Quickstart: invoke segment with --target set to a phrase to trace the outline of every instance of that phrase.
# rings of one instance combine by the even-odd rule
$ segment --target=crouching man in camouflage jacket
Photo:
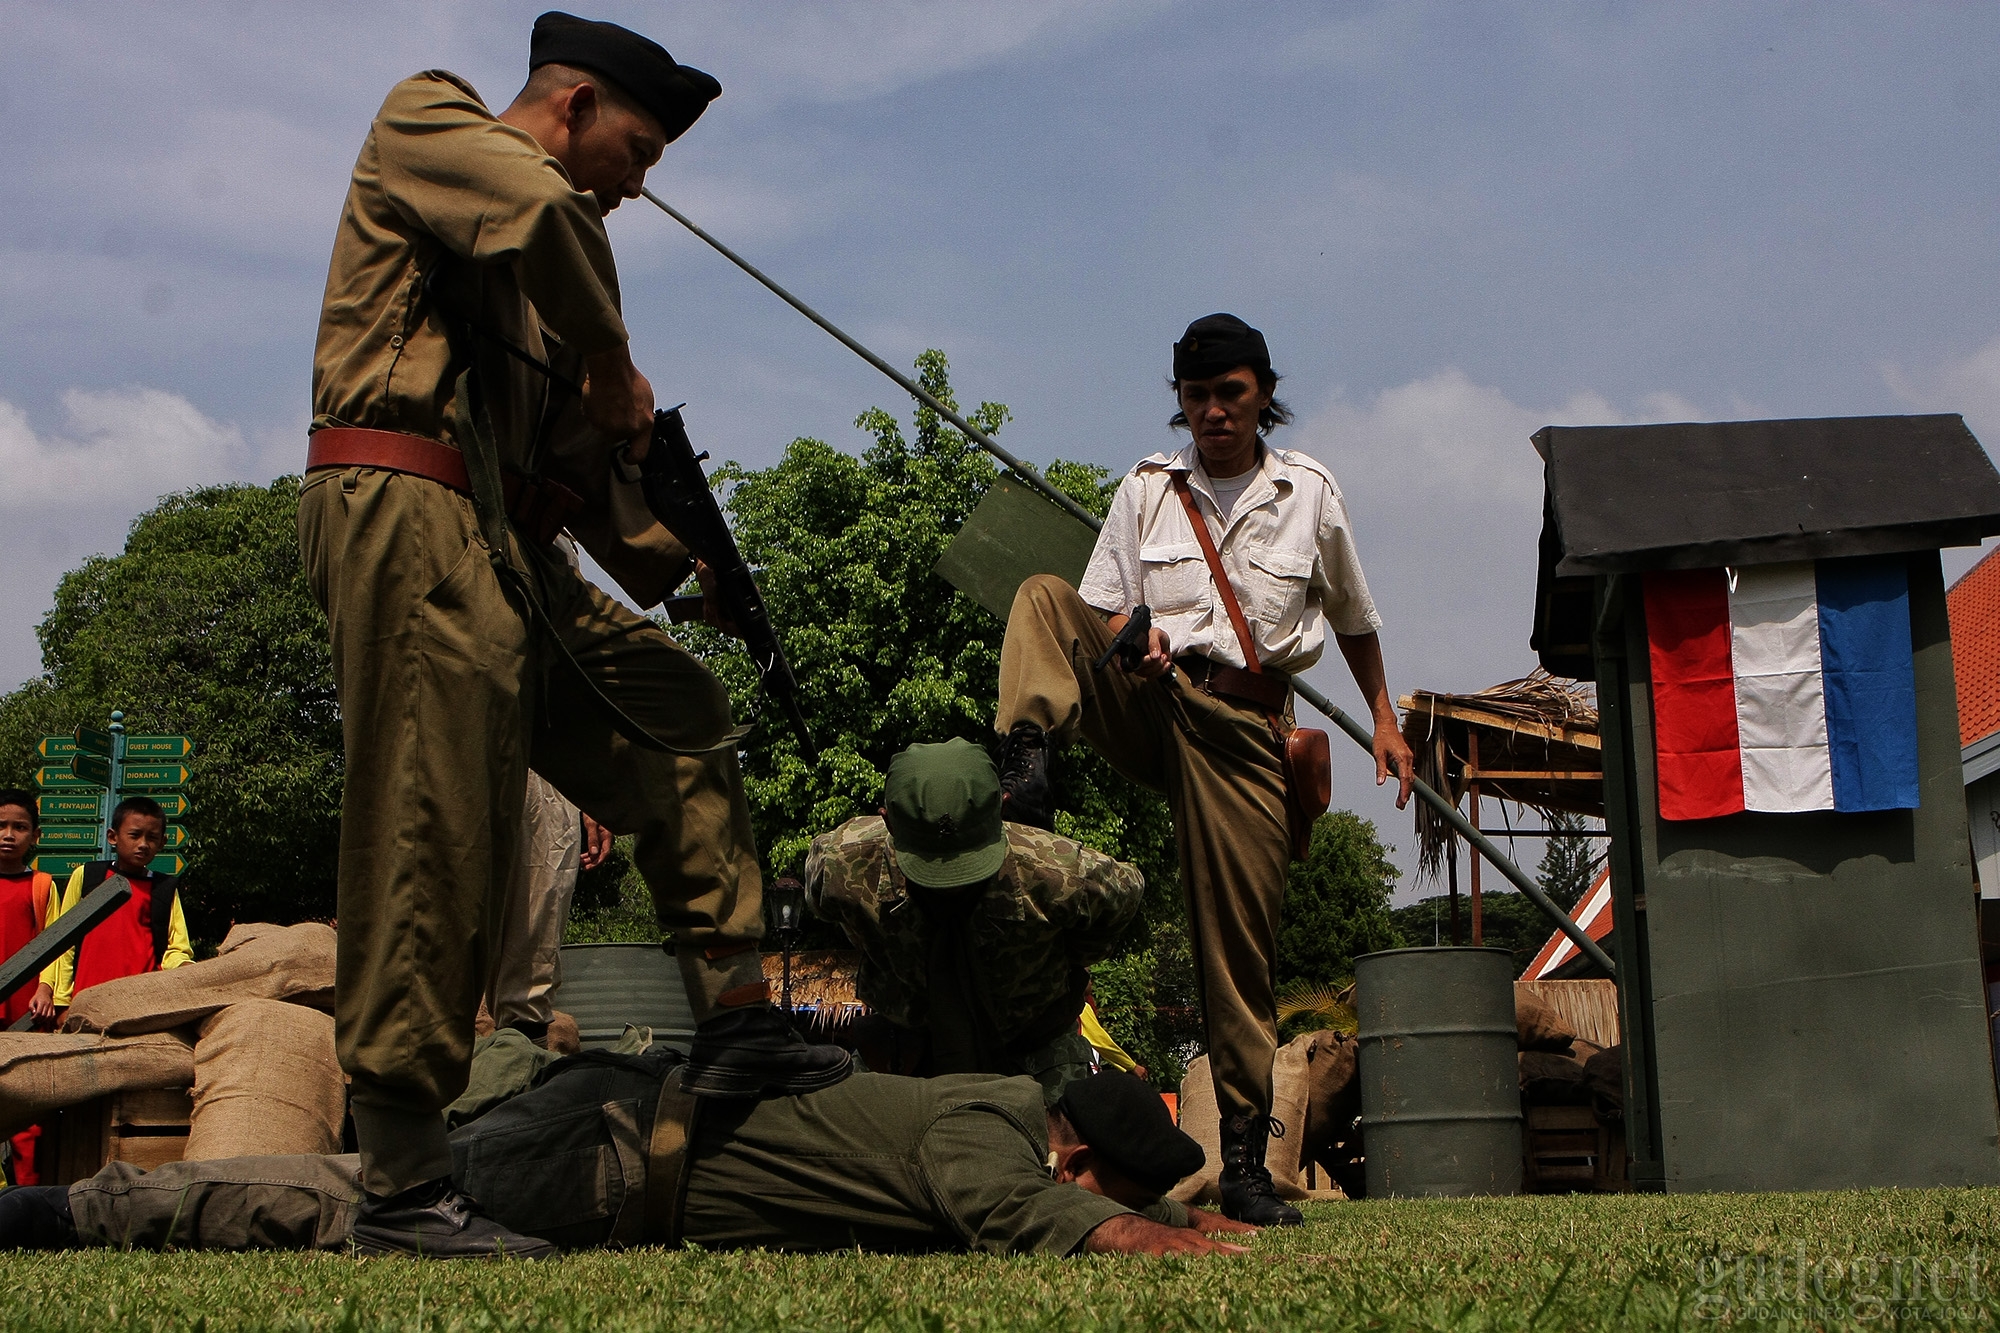
[[[807,899],[818,916],[839,924],[863,954],[857,993],[882,1020],[873,1034],[857,1033],[871,1068],[930,1076],[974,1073],[1034,1076],[1053,1105],[1065,1086],[1088,1072],[1091,1051],[1077,1030],[1091,964],[1103,959],[1139,910],[1144,882],[1139,870],[1047,831],[1001,820],[998,773],[983,749],[963,739],[911,747],[895,757],[887,775],[882,815],[854,819],[814,841],[807,862]]]

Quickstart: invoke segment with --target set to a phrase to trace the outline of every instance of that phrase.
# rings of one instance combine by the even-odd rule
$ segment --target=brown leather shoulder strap
[[[655,1111],[647,1154],[646,1175],[645,1230],[647,1243],[677,1248],[682,1244],[683,1213],[688,1182],[690,1153],[700,1101],[681,1087],[685,1066],[676,1064],[663,1081]]]
[[[1248,671],[1261,674],[1262,669],[1247,621],[1221,563],[1219,554],[1204,518],[1201,514],[1186,480],[1186,472],[1174,472],[1171,482],[1184,507],[1244,654]]]

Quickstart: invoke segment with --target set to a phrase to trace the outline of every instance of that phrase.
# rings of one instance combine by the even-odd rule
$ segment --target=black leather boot
[[[1049,776],[1049,747],[1047,735],[1040,725],[1026,720],[1015,723],[1003,741],[999,765],[1003,819],[1048,830],[1053,828],[1053,801]]]
[[[17,1186],[0,1191],[0,1250],[55,1250],[72,1248],[78,1243],[66,1186]]]
[[[355,1251],[361,1255],[421,1258],[542,1259],[556,1252],[548,1241],[514,1232],[483,1214],[474,1200],[457,1189],[446,1177],[388,1196],[368,1195],[360,1208],[350,1237]]]
[[[1237,1115],[1224,1119],[1220,1127],[1222,1167],[1218,1181],[1224,1215],[1234,1220],[1259,1227],[1302,1225],[1302,1213],[1278,1198],[1265,1159],[1267,1136],[1274,1122],[1265,1116]]]
[[[682,1085],[691,1094],[726,1099],[754,1099],[769,1093],[780,1095],[803,1094],[830,1087],[844,1080],[852,1070],[852,1055],[838,1046],[808,1044],[775,1006],[765,1003],[724,1010],[697,1027]]]

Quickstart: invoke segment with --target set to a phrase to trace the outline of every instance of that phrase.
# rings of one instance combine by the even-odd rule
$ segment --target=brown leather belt
[[[1289,700],[1291,677],[1285,673],[1267,670],[1257,673],[1215,662],[1205,657],[1192,653],[1176,658],[1176,666],[1194,687],[1212,695],[1251,704],[1266,712],[1283,714]]]
[[[474,494],[463,457],[457,449],[427,438],[403,433],[353,427],[326,427],[310,435],[307,471],[355,467],[397,472],[425,478],[469,497]],[[572,517],[585,507],[581,498],[558,482],[508,473],[503,476],[503,493],[510,521],[521,535],[538,546],[552,542]]]

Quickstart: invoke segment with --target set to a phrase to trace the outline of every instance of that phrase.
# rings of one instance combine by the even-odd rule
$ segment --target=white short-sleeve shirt
[[[1175,656],[1192,652],[1240,669],[1248,665],[1171,478],[1184,472],[1252,631],[1262,664],[1294,675],[1313,665],[1323,653],[1326,627],[1345,635],[1369,635],[1383,624],[1368,591],[1341,492],[1326,467],[1305,454],[1264,445],[1254,480],[1235,501],[1225,524],[1195,446],[1191,444],[1175,454],[1158,454],[1141,461],[1121,482],[1078,591],[1086,603],[1110,613],[1124,614],[1140,603],[1150,606],[1154,626],[1166,632]]]

